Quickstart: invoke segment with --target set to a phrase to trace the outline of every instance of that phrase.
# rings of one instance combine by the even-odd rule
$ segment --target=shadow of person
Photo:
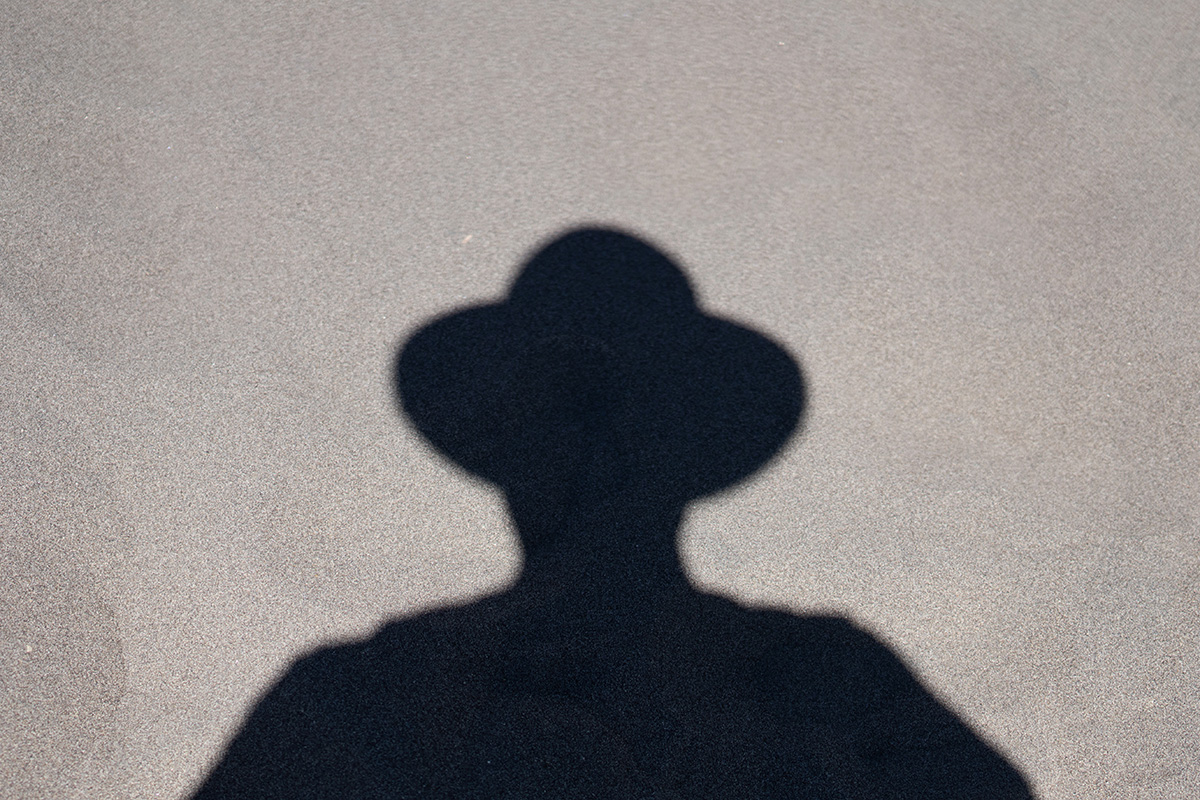
[[[367,641],[326,649],[299,660],[260,702],[194,798],[379,798],[1023,798],[1031,795],[1017,772],[926,691],[888,649],[844,619],[749,609],[691,588],[676,557],[675,538],[686,503],[742,480],[770,460],[797,427],[803,411],[803,383],[798,366],[780,347],[747,328],[702,313],[683,272],[656,248],[614,230],[582,229],[548,243],[524,266],[503,303],[474,307],[436,320],[411,336],[396,362],[396,386],[402,407],[422,434],[455,463],[503,488],[525,551],[524,572],[510,590],[476,602],[392,622]]]

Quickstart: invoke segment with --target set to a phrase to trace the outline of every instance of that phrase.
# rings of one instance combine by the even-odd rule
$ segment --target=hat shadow
[[[683,271],[656,247],[621,231],[593,228],[570,231],[540,248],[525,264],[504,301],[458,311],[422,327],[400,349],[394,373],[398,402],[414,425],[447,459],[502,488],[524,549],[524,572],[509,590],[476,602],[389,622],[367,641],[322,649],[297,661],[256,707],[194,797],[600,798],[1021,798],[1032,796],[1018,772],[930,693],[889,649],[846,619],[751,608],[693,589],[679,563],[675,541],[686,503],[740,482],[769,462],[799,427],[805,403],[801,369],[784,349],[756,331],[702,312]]]

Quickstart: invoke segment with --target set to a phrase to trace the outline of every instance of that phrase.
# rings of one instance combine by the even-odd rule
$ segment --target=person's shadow
[[[421,433],[451,460],[503,489],[524,548],[524,571],[511,590],[476,602],[391,622],[367,641],[322,650],[297,661],[254,710],[194,798],[721,798],[1031,798],[1019,773],[931,695],[886,647],[845,619],[748,608],[691,587],[676,557],[675,537],[686,503],[744,479],[768,461],[799,426],[805,401],[799,366],[781,347],[745,327],[702,313],[683,272],[666,255],[637,238],[614,230],[584,229],[566,233],[539,250],[519,273],[506,300],[444,316],[416,332],[402,348],[393,374],[401,406]]]

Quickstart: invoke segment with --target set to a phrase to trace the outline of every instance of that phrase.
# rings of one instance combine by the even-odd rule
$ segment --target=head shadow
[[[424,437],[455,464],[503,489],[528,558],[607,512],[633,525],[630,515],[650,509],[676,517],[688,502],[731,486],[756,472],[776,454],[802,422],[805,391],[800,368],[784,349],[759,333],[702,311],[685,274],[667,255],[641,239],[613,229],[583,228],[560,235],[538,249],[520,269],[505,300],[452,313],[421,328],[403,345],[393,368],[394,388],[404,412]],[[635,550],[661,552],[648,538],[665,533],[646,523],[627,545]],[[575,539],[571,545],[584,551],[589,543]]]

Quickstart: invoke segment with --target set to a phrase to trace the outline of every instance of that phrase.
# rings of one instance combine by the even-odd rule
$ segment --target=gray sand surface
[[[684,3],[583,2],[101,3],[8,0],[0,17],[0,386],[0,797],[9,798],[176,798],[195,785],[257,697],[295,657],[321,644],[369,634],[382,620],[502,588],[521,567],[499,496],[438,458],[394,410],[386,373],[398,343],[432,315],[501,293],[522,259],[544,239],[578,223],[612,223],[649,238],[687,267],[706,307],[773,336],[802,362],[812,394],[805,432],[756,479],[693,508],[681,547],[695,583],[749,603],[847,615],[896,650],[931,689],[1018,766],[1045,800],[1200,797],[1200,214],[1200,11],[1194,2]]]

